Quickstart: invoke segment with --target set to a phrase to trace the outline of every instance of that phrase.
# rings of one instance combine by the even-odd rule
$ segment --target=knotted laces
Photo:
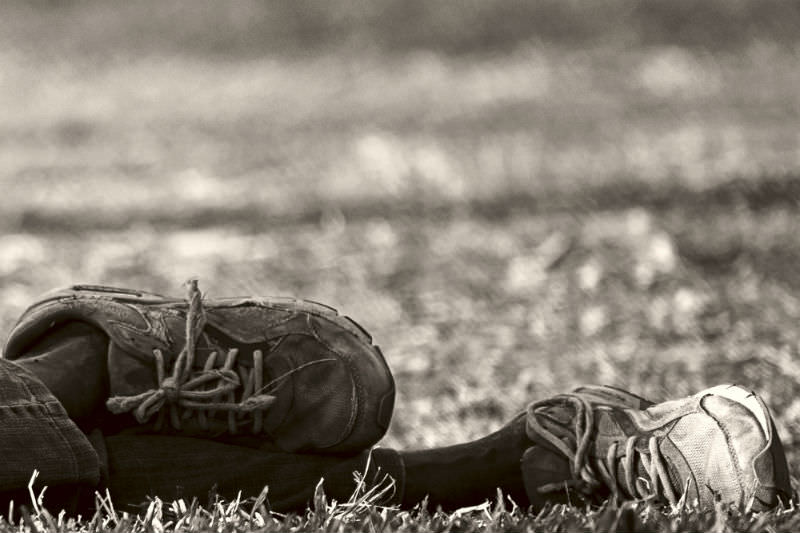
[[[259,350],[253,351],[253,364],[249,374],[242,368],[233,369],[239,352],[235,348],[228,350],[225,360],[221,367],[216,368],[218,353],[212,351],[201,370],[193,369],[197,342],[206,324],[206,314],[202,304],[202,296],[196,280],[189,280],[188,286],[185,345],[175,360],[171,375],[166,375],[164,355],[160,349],[154,349],[153,354],[157,377],[157,388],[133,396],[116,396],[107,400],[107,409],[116,414],[131,412],[138,422],[145,423],[157,412],[156,429],[163,425],[166,412],[165,406],[169,406],[170,424],[177,429],[181,429],[181,421],[196,413],[202,429],[208,429],[208,412],[223,411],[228,412],[228,428],[231,433],[237,433],[237,415],[253,414],[253,433],[260,433],[263,428],[263,414],[275,401],[275,396],[267,393],[284,375],[263,385],[263,353]],[[235,393],[239,390],[243,391],[237,402]]]
[[[625,439],[622,457],[622,480],[618,479],[617,454],[620,447],[620,441],[611,442],[605,457],[592,457],[589,453],[596,434],[594,407],[587,399],[577,394],[562,394],[547,400],[531,404],[528,409],[528,424],[535,432],[569,459],[573,478],[566,482],[546,484],[538,488],[540,493],[556,492],[569,487],[588,497],[596,494],[598,489],[604,486],[611,490],[612,497],[619,501],[623,499],[666,500],[674,506],[678,501],[655,436],[648,437],[648,453],[637,449],[635,445],[638,437],[634,435]],[[539,416],[543,416],[544,410],[558,404],[571,405],[575,412],[574,420],[575,444],[574,449],[561,438],[540,423]],[[636,460],[639,460],[647,477],[637,476]]]

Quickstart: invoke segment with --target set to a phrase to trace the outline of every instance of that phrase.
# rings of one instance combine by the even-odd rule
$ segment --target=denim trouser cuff
[[[0,469],[0,492],[16,491],[27,486],[35,469],[39,473],[37,485],[48,486],[77,485],[95,487],[100,480],[100,468],[97,454],[86,437],[69,417],[62,406],[39,379],[26,369],[5,359],[0,359],[0,450],[2,465]]]

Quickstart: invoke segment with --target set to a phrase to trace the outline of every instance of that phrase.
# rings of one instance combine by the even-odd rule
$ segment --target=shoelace
[[[215,368],[218,356],[217,351],[210,354],[201,371],[193,371],[196,344],[206,323],[206,315],[202,303],[202,295],[198,288],[197,280],[190,280],[187,299],[189,303],[186,318],[186,343],[175,360],[171,376],[165,376],[164,354],[158,349],[153,350],[157,376],[157,388],[132,396],[116,396],[107,400],[107,409],[116,414],[131,412],[139,423],[146,423],[154,414],[159,413],[155,428],[161,428],[167,411],[163,408],[169,404],[170,422],[177,429],[181,429],[181,421],[196,413],[202,429],[208,429],[208,411],[227,411],[228,429],[232,434],[238,431],[237,414],[253,413],[253,433],[260,433],[263,428],[263,414],[275,401],[275,396],[267,393],[290,374],[285,374],[267,383],[263,384],[263,354],[261,350],[253,350],[253,366],[249,374],[241,369],[241,375],[233,369],[238,355],[238,349],[229,349],[224,363],[220,368]],[[243,391],[239,401],[234,400],[238,389]],[[297,372],[306,364],[292,370]]]
[[[617,452],[621,443],[613,442],[609,447],[605,458],[590,458],[589,453],[596,429],[594,423],[594,410],[592,405],[587,399],[575,394],[563,394],[541,402],[533,403],[528,409],[528,422],[534,431],[563,454],[570,460],[573,479],[565,483],[546,484],[538,489],[543,493],[559,491],[567,487],[589,496],[603,485],[610,489],[614,498],[619,500],[623,489],[627,496],[637,499],[658,499],[662,497],[674,506],[679,501],[672,486],[655,436],[648,438],[648,454],[634,448],[638,437],[632,436],[626,439],[623,457],[624,487],[617,478]],[[571,404],[575,410],[575,432],[576,446],[574,450],[555,434],[544,427],[538,420],[537,409],[552,405],[555,401]],[[636,467],[635,462],[638,457],[648,478],[636,477]]]

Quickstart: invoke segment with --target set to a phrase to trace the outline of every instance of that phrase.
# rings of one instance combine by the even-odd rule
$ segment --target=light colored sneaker
[[[523,458],[523,473],[528,494],[540,498],[543,492],[558,491],[574,494],[590,501],[597,501],[610,496],[619,500],[652,499],[676,505],[683,496],[702,505],[712,504],[716,499],[756,510],[764,510],[789,501],[791,494],[788,466],[768,408],[755,393],[735,385],[721,385],[683,399],[651,405],[644,408],[631,407],[635,395],[621,394],[619,404],[598,401],[598,388],[582,389],[529,405],[527,416],[527,435],[536,444]],[[555,456],[566,459],[570,472],[569,479],[557,480],[564,469],[554,469],[553,460]],[[615,397],[607,389],[599,388],[599,399]],[[551,475],[545,480],[539,473],[549,470]]]

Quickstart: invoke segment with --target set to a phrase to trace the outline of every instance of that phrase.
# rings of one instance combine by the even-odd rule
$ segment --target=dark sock
[[[495,500],[498,488],[522,507],[528,507],[528,499],[525,491],[520,464],[523,453],[531,444],[525,433],[524,415],[520,415],[510,423],[491,435],[469,443],[434,449],[400,453],[405,466],[405,488],[402,503],[403,507],[411,507],[427,496],[430,506],[451,509],[479,504],[488,499]]]
[[[108,376],[106,358],[108,347],[108,337],[98,329],[83,322],[69,322],[49,332],[34,343],[21,358],[14,361],[36,375],[65,408],[69,416],[80,425],[88,423],[99,413],[103,411],[104,403],[108,396]]]

